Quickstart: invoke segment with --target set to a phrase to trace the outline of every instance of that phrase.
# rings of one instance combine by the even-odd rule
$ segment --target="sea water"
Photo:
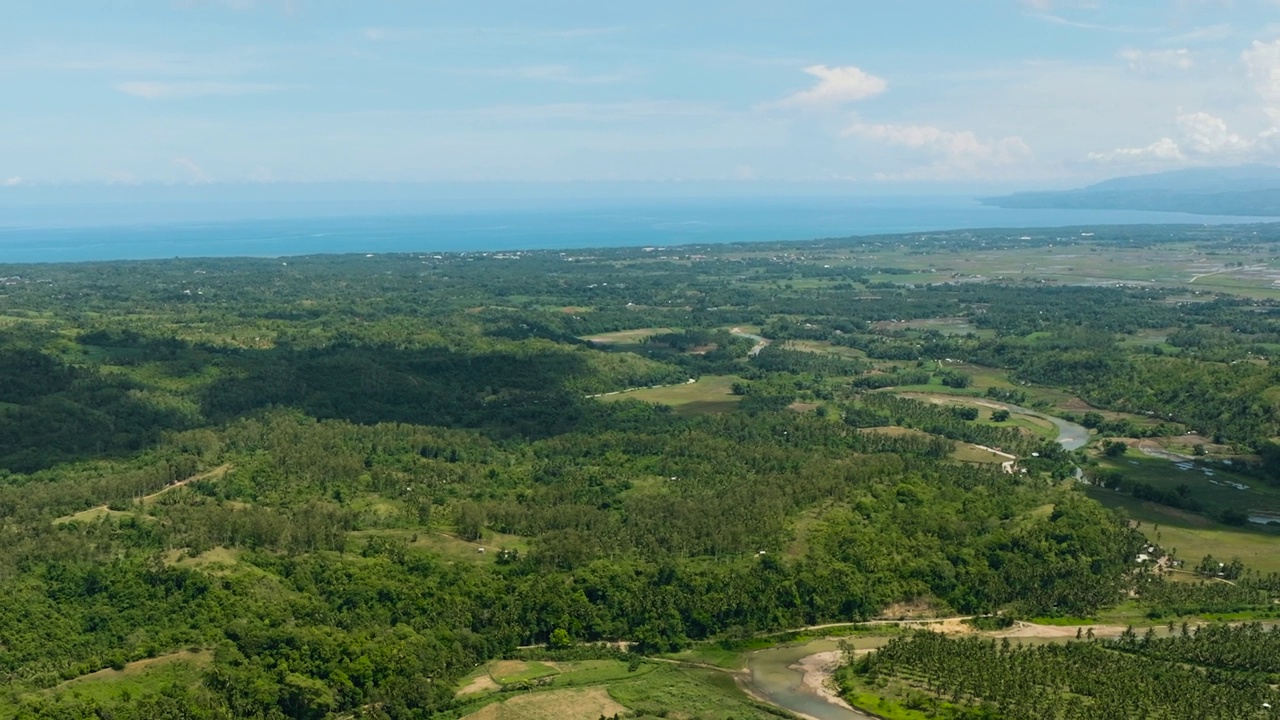
[[[56,218],[24,223],[0,213],[0,262],[22,263],[194,257],[258,256],[269,257],[330,253],[450,252],[676,245],[795,240],[958,229],[1079,227],[1128,224],[1217,224],[1265,221],[1269,219],[1131,211],[1000,209],[969,198],[828,198],[798,199],[597,201],[589,203],[554,203],[540,209],[477,209],[340,217],[291,217],[191,222],[98,222],[70,207]]]

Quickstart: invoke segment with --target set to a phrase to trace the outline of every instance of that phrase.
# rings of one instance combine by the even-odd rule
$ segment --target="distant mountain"
[[[1033,209],[1106,209],[1163,211],[1213,215],[1280,216],[1280,167],[1265,165],[1243,165],[1231,167],[1185,169],[1154,174],[1116,178],[1075,190],[1047,192],[1028,192],[982,199],[985,204],[1006,208]]]

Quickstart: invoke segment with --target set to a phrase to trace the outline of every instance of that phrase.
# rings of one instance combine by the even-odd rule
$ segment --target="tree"
[[[995,422],[1005,422],[1009,420],[1010,416],[1010,411],[1003,409],[992,411],[991,419]]]
[[[472,501],[464,501],[458,506],[457,517],[457,532],[462,539],[470,541],[479,541],[483,535],[483,528],[486,522],[486,515],[484,510],[479,504]]]
[[[563,628],[556,628],[551,634],[549,638],[548,645],[548,649],[565,649],[571,647],[573,642],[568,632]]]

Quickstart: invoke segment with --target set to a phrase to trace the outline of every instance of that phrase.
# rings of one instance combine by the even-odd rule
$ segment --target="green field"
[[[594,720],[602,714],[610,717],[615,712],[631,718],[705,718],[709,720],[764,720],[777,716],[764,711],[738,688],[733,675],[726,672],[646,660],[633,668],[626,662],[614,660],[568,662],[496,661],[478,669],[464,679],[459,688],[459,698],[473,697],[474,701],[463,705],[445,716],[475,720],[571,720],[575,718]],[[546,684],[533,690],[516,693],[502,692],[499,684],[535,680]]]
[[[645,388],[627,392],[609,394],[599,397],[603,401],[615,401],[629,399],[670,406],[681,416],[726,412],[733,410],[743,397],[732,394],[732,385],[742,380],[736,376],[705,376],[692,383],[654,388]]]
[[[1086,487],[1087,494],[1107,507],[1119,510],[1138,524],[1138,529],[1153,542],[1157,542],[1170,551],[1176,550],[1176,556],[1192,566],[1207,554],[1225,560],[1238,558],[1249,567],[1261,573],[1280,572],[1280,554],[1277,549],[1280,539],[1277,534],[1263,529],[1239,528],[1223,525],[1207,518],[1153,503],[1137,500],[1114,491],[1093,487]]]
[[[616,350],[620,346],[638,346],[646,338],[656,335],[674,332],[673,328],[663,327],[649,327],[585,336],[580,339],[593,343],[610,346]]]
[[[1016,427],[1021,428],[1032,434],[1047,439],[1055,439],[1058,435],[1057,428],[1049,421],[1039,417],[1012,412],[1008,420],[997,422],[992,419],[992,414],[997,408],[992,406],[999,403],[962,394],[952,388],[939,385],[907,386],[892,389],[893,391],[906,397],[949,405],[958,405],[978,408],[979,414],[977,422],[999,427]],[[939,388],[951,389],[955,394],[945,392]]]
[[[817,353],[827,353],[852,358],[865,358],[865,353],[858,349],[835,344],[823,341],[805,340],[787,340],[780,345],[783,349]]]
[[[1193,463],[1190,469],[1180,468],[1176,462],[1163,458],[1150,456],[1131,448],[1121,458],[1103,458],[1098,462],[1102,468],[1117,471],[1134,480],[1144,482],[1169,493],[1184,485],[1187,497],[1200,503],[1204,514],[1216,517],[1228,509],[1245,512],[1260,511],[1270,514],[1280,514],[1280,489],[1268,485],[1262,480],[1232,472],[1215,463]],[[1244,486],[1248,489],[1238,489],[1235,485]]]
[[[953,459],[964,462],[999,465],[1014,458],[1004,455],[970,443],[958,441],[953,441],[955,448],[950,455]],[[915,435],[926,436],[930,434],[919,430],[895,426],[885,426],[887,427],[865,428],[862,432],[872,432],[895,436]],[[1007,425],[1010,423],[991,423],[998,425]]]
[[[137,661],[126,664],[119,670],[105,669],[67,681],[49,690],[46,694],[67,693],[92,701],[110,701],[156,693],[170,686],[191,687],[199,685],[202,670],[212,664],[213,655],[211,651],[194,649]],[[5,707],[0,703],[0,718],[10,718],[17,708]]]

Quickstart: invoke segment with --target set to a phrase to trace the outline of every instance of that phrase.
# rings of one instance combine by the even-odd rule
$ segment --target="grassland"
[[[831,354],[851,358],[865,358],[865,353],[858,349],[834,344],[829,342],[808,340],[787,340],[779,346],[785,349],[806,352]]]
[[[1276,552],[1278,534],[1260,528],[1234,527],[1221,524],[1202,516],[1135,499],[1116,492],[1094,487],[1087,487],[1086,492],[1107,507],[1119,510],[1132,520],[1148,539],[1176,552],[1177,556],[1191,564],[1197,563],[1203,556],[1211,554],[1224,560],[1238,558],[1250,568],[1263,573],[1280,572],[1280,553]]]
[[[1258,479],[1235,473],[1215,463],[1192,463],[1191,469],[1183,469],[1171,460],[1147,455],[1131,447],[1121,458],[1100,458],[1101,467],[1119,472],[1128,478],[1147,483],[1166,492],[1174,492],[1184,485],[1187,498],[1200,502],[1206,515],[1216,516],[1229,509],[1247,512],[1255,510],[1270,514],[1280,514],[1280,489],[1272,487]],[[1237,485],[1248,489],[1238,489]]]
[[[951,456],[955,460],[974,463],[999,465],[1015,458],[967,442],[953,441],[955,446]],[[908,435],[925,436],[930,434],[919,430],[895,426],[883,426],[885,427],[865,428],[863,432],[873,432],[893,436],[904,436]],[[992,423],[999,425],[1007,425],[1010,423]]]
[[[527,538],[495,532],[486,528],[478,541],[463,540],[451,532],[440,529],[427,531],[390,528],[352,531],[348,535],[354,539],[366,541],[374,537],[393,538],[415,548],[423,548],[448,561],[472,564],[491,564],[496,562],[498,549],[507,549],[527,553],[530,546]]]
[[[654,388],[645,388],[627,392],[609,394],[599,397],[603,401],[616,401],[626,399],[633,399],[651,403],[667,405],[673,408],[678,415],[687,416],[714,413],[727,412],[735,408],[742,398],[732,394],[732,385],[742,380],[736,376],[705,376],[692,383]]]
[[[661,327],[649,327],[585,336],[580,339],[596,344],[609,346],[614,349],[623,349],[618,346],[638,346],[646,338],[656,335],[674,332],[673,328]]]
[[[494,661],[478,669],[462,681],[458,696],[473,700],[447,716],[475,720],[550,720],[571,719],[596,720],[601,715],[640,718],[704,718],[708,720],[765,720],[777,715],[766,711],[739,689],[732,673],[655,661],[645,661],[634,667],[625,662],[614,660],[562,662]],[[537,682],[539,687],[514,693],[503,691],[503,684]]]
[[[1145,285],[1184,286],[1189,290],[1225,291],[1240,295],[1272,298],[1280,296],[1275,284],[1280,275],[1274,256],[1263,247],[1251,251],[1236,249],[1230,259],[1244,263],[1242,267],[1227,267],[1221,258],[1204,254],[1196,242],[1163,245],[1159,251],[1141,247],[1073,245],[1079,238],[1054,229],[1029,232],[1033,239],[1062,239],[1063,246],[1030,246],[1026,249],[1006,248],[984,252],[962,252],[944,249],[929,253],[885,250],[876,253],[875,264],[916,271],[908,274],[877,274],[869,277],[869,281],[920,284],[961,281],[1012,280],[1030,280],[1067,285]],[[866,258],[843,258],[837,253],[821,259],[832,264],[856,265],[865,263]]]
[[[903,396],[942,404],[975,407],[980,411],[976,422],[999,427],[1015,427],[1025,429],[1028,433],[1047,439],[1055,439],[1058,434],[1057,428],[1049,421],[1039,417],[1012,412],[1007,420],[996,422],[991,415],[998,408],[996,402],[964,395],[943,393],[936,390],[935,386],[929,386],[908,386],[892,389]]]
[[[127,697],[137,697],[160,692],[164,687],[179,686],[193,686],[200,683],[200,671],[213,663],[213,652],[206,650],[194,649],[141,660],[126,664],[120,669],[105,669],[70,680],[49,689],[47,693],[69,693],[91,701],[112,701]],[[0,704],[0,719],[13,718],[17,708],[8,708]]]

